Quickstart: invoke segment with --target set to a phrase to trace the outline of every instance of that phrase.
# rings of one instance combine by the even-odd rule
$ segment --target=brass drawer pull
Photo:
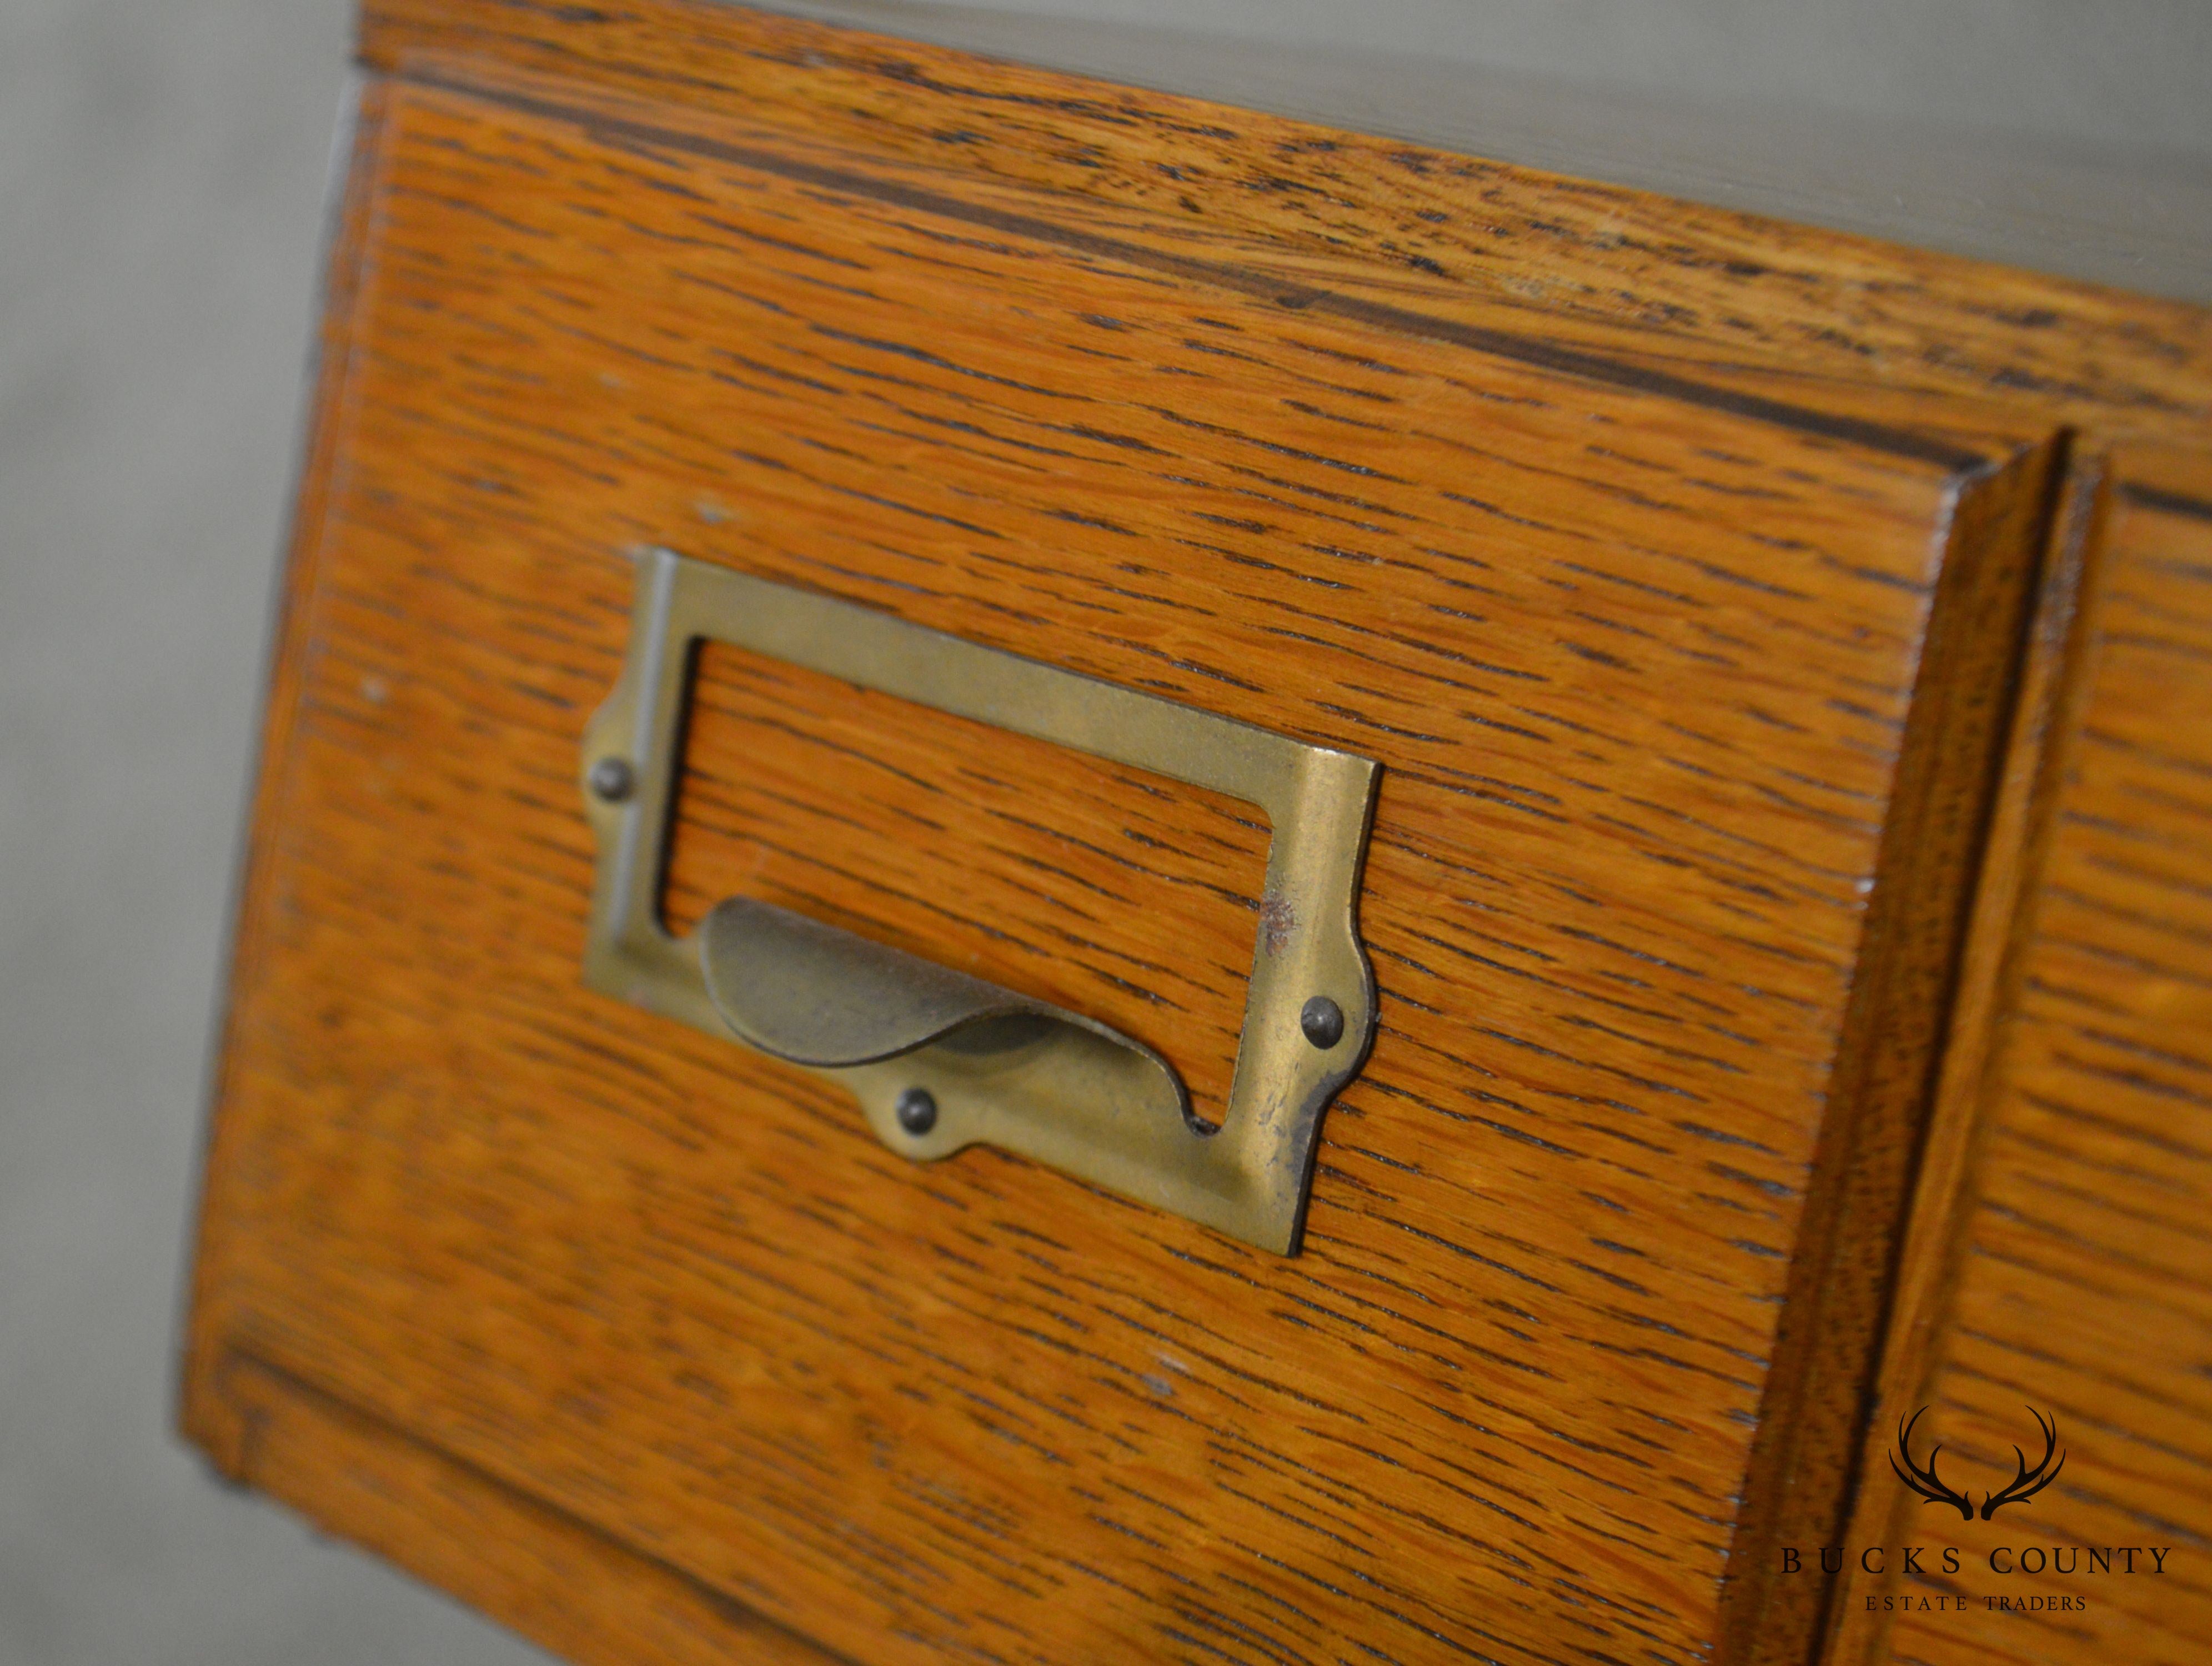
[[[935,631],[854,605],[655,550],[642,556],[625,671],[585,733],[580,775],[599,855],[583,976],[589,986],[837,1079],[853,1091],[884,1143],[915,1158],[939,1158],[977,1142],[1013,1151],[1282,1254],[1296,1251],[1322,1111],[1364,1061],[1376,1018],[1373,976],[1356,930],[1356,903],[1378,764]],[[693,643],[719,640],[883,692],[1234,796],[1261,807],[1272,827],[1262,915],[1227,1111],[1218,1131],[1192,1119],[1182,1079],[1152,1049],[1092,1019],[752,898],[726,900],[688,937],[670,934],[658,908]]]

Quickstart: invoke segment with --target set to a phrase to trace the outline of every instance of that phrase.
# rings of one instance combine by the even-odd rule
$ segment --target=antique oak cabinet
[[[183,1424],[216,1465],[578,1661],[611,1663],[2187,1661],[2212,1627],[2212,324],[2196,308],[719,4],[368,0],[359,119],[341,208],[224,1031],[181,1386]]]

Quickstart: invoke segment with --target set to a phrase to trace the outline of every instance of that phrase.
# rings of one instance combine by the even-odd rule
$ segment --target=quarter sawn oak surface
[[[339,246],[211,1146],[185,1414],[217,1462],[581,1658],[1412,1660],[1804,1659],[1822,1635],[1826,1588],[1771,1579],[1772,1548],[1842,1531],[2022,657],[2080,421],[2130,433],[2203,406],[2195,314],[2021,278],[2045,324],[1949,300],[1954,264],[1824,238],[1821,270],[1723,321],[1778,265],[1697,252],[1720,220],[1635,263],[1676,304],[1565,296],[1516,278],[1517,232],[1481,282],[1392,238],[1393,215],[1532,216],[1545,182],[1387,146],[1147,96],[1141,117],[1082,84],[708,7],[599,14],[467,5],[371,11],[371,80]],[[621,665],[634,550],[657,543],[1383,762],[1361,919],[1383,1001],[1374,1056],[1328,1117],[1303,1256],[1274,1258],[987,1149],[922,1168],[883,1150],[834,1087],[580,988],[592,851],[576,793],[578,733]],[[1085,1011],[1158,1047],[1217,1103],[1233,1059],[1267,830],[1243,807],[735,654],[703,655],[668,903],[678,924],[732,891],[769,897]],[[1843,270],[1861,273],[1868,353],[1838,344]],[[1791,234],[1734,220],[1725,235],[1778,261]],[[1961,371],[2024,339],[2015,378]]]

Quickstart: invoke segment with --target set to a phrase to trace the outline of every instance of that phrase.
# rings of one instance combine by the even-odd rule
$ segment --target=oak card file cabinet
[[[185,1428],[218,1466],[581,1662],[2183,1660],[2212,1633],[2212,1252],[2203,1229],[2212,1110],[2212,471],[2203,311],[730,7],[370,0],[360,120],[338,231],[214,1114],[182,1394]],[[2002,1516],[1938,1518],[1884,1456],[1923,1405],[1904,1455],[1980,1499],[2049,1416],[2064,1468]],[[2166,1548],[2156,1573],[1991,1572],[1997,1545]]]

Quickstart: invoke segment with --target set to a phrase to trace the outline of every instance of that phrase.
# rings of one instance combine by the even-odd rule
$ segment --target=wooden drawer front
[[[1745,1574],[1773,1535],[1830,1532],[1936,1032],[2057,450],[1950,406],[1911,433],[1544,349],[1527,316],[1357,304],[1269,266],[1267,247],[1200,246],[1139,215],[833,150],[796,133],[598,113],[486,75],[474,89],[393,78],[370,88],[243,922],[202,1245],[187,1417],[220,1460],[347,1529],[390,1541],[326,1466],[248,1439],[289,1392],[351,1430],[383,1427],[617,1559],[605,1602],[699,1592],[702,1635],[732,1602],[856,1660],[1692,1659],[1802,1653],[1817,1608]],[[838,596],[974,640],[1383,762],[1361,915],[1383,1003],[1372,1060],[1328,1115],[1304,1253],[1279,1258],[982,1148],[926,1168],[889,1153],[823,1082],[582,988],[578,974],[593,856],[575,785],[579,733],[621,666],[635,549],[650,544]],[[1066,781],[1041,780],[1031,829],[970,799],[910,851],[836,811],[909,745],[938,771],[1013,766],[981,737],[917,732],[722,668],[709,676],[744,745],[702,747],[689,908],[745,884],[765,809],[713,811],[714,776],[776,784],[784,895],[896,940],[1022,941],[993,971],[1059,995],[1069,941],[1128,974],[1082,994],[1207,1080],[1233,1052],[1256,834],[1194,794],[1109,855],[1127,894],[1105,902]],[[551,1625],[460,1553],[417,1564],[531,1626]],[[1098,788],[1126,832],[1143,782]]]

